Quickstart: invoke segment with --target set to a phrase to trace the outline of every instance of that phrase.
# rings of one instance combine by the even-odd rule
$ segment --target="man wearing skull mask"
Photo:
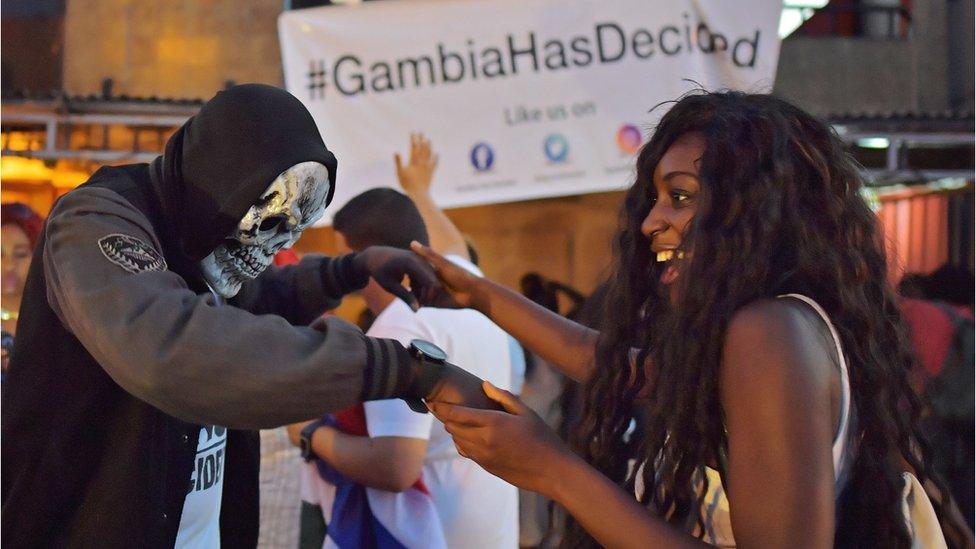
[[[266,85],[235,86],[218,94],[171,137],[163,154],[151,163],[101,168],[86,184],[62,197],[51,212],[29,272],[9,374],[3,388],[2,525],[6,542],[18,546],[255,546],[258,526],[258,438],[252,430],[305,420],[365,400],[392,398],[460,400],[487,406],[478,379],[452,366],[430,366],[393,340],[367,338],[353,326],[333,318],[313,328],[303,327],[372,278],[416,307],[416,296],[431,297],[437,283],[429,266],[405,251],[379,247],[337,258],[311,257],[287,268],[267,269],[275,252],[290,245],[322,213],[334,191],[336,166],[305,106],[288,93]],[[399,284],[409,274],[414,296]]]

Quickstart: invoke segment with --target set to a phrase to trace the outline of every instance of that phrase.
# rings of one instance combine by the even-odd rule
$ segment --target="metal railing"
[[[140,147],[139,136],[144,130],[161,134],[167,133],[184,123],[188,117],[167,115],[88,114],[34,113],[23,113],[5,112],[0,130],[3,134],[1,154],[51,160],[63,159],[80,160],[102,163],[127,161],[144,162],[154,159],[162,150],[145,150]],[[94,126],[101,126],[106,140],[101,147],[74,148],[69,146],[72,131]],[[127,127],[131,134],[131,146],[118,149],[109,148],[107,136],[108,127]],[[14,131],[26,136],[30,146],[15,149],[10,146],[12,142],[11,135]]]

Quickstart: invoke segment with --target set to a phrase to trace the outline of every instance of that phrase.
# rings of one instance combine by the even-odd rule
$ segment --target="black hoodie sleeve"
[[[338,307],[345,293],[344,288],[338,288],[323,276],[323,270],[333,270],[332,263],[340,262],[341,258],[333,258],[316,255],[306,255],[299,263],[280,267],[272,266],[254,280],[245,283],[238,294],[230,301],[236,306],[255,314],[274,314],[284,318],[294,325],[308,325],[326,311]]]
[[[411,395],[413,361],[402,345],[392,340],[369,338],[354,326],[335,318],[328,319],[317,329],[293,326],[277,315],[255,315],[231,305],[216,305],[211,296],[192,293],[181,277],[165,267],[156,235],[148,220],[121,197],[108,189],[86,188],[73,191],[59,201],[48,220],[43,258],[49,303],[63,323],[116,382],[128,392],[171,415],[194,423],[222,425],[233,428],[266,428],[308,419],[366,400]]]

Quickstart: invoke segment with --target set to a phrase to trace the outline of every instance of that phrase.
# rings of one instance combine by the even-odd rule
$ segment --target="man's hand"
[[[496,402],[488,398],[483,389],[483,380],[471,373],[459,367],[449,363],[439,365],[418,363],[417,367],[423,369],[418,373],[420,378],[424,379],[424,385],[430,385],[430,380],[434,380],[432,387],[424,397],[426,401],[460,405],[473,408],[498,410],[502,407]]]
[[[430,142],[424,135],[419,134],[411,134],[411,150],[408,164],[404,166],[399,152],[394,157],[397,177],[401,186],[409,196],[429,192],[433,175],[438,163],[438,156],[432,154]]]
[[[440,284],[430,264],[410,251],[384,246],[373,246],[355,254],[352,265],[356,272],[362,276],[371,276],[385,290],[403,300],[415,311],[423,304],[431,303],[440,292]],[[409,289],[403,285],[405,277],[409,277]]]

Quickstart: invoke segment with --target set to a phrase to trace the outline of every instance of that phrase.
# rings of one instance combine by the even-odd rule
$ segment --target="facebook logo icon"
[[[483,142],[479,142],[472,147],[470,154],[470,161],[472,165],[477,171],[482,172],[488,171],[492,168],[494,161],[494,152],[490,145]]]

